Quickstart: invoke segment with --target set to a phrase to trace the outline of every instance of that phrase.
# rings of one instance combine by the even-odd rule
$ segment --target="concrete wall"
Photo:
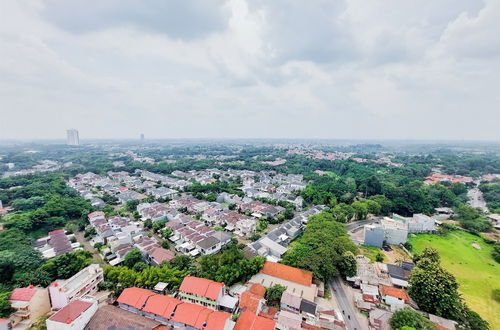
[[[385,228],[385,240],[387,244],[396,245],[403,244],[407,242],[408,229],[396,228]]]
[[[381,227],[377,227],[365,226],[364,229],[365,233],[364,244],[367,245],[371,246],[382,247],[385,238],[384,229]]]

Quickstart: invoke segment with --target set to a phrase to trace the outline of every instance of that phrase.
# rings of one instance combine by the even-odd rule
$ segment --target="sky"
[[[0,2],[0,139],[44,139],[65,138],[66,129],[77,128],[81,138],[138,138],[142,132],[148,138],[291,138],[500,140],[500,0],[393,0],[377,1],[355,0],[210,0],[155,1],[151,0],[16,0]]]

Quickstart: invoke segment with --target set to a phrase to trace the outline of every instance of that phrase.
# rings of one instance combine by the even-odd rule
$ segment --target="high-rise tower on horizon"
[[[79,135],[78,130],[74,129],[68,129],[67,132],[67,145],[79,146]]]
[[[145,137],[143,133],[141,133],[140,136],[140,140],[142,143],[145,139]]]

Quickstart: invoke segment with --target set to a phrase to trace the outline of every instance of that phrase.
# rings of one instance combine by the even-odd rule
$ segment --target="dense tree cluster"
[[[474,208],[465,204],[461,204],[455,208],[456,214],[461,226],[465,229],[475,234],[487,231],[492,227],[492,223],[486,218],[481,210],[477,208]]]
[[[302,236],[292,243],[290,249],[285,255],[283,259],[283,263],[292,266],[312,271],[315,277],[324,281],[328,281],[333,276],[341,274],[348,276],[353,276],[356,272],[356,262],[354,258],[357,248],[355,244],[351,241],[343,224],[336,221],[331,213],[325,212],[310,217],[307,225]]]
[[[202,256],[199,260],[198,267],[196,271],[197,276],[210,279],[215,281],[222,282],[229,286],[237,282],[243,282],[247,280],[261,269],[266,259],[262,257],[254,257],[250,259],[246,259],[242,251],[232,244],[220,254]]]
[[[490,183],[484,183],[480,184],[479,189],[483,192],[483,196],[486,202],[488,207],[492,213],[500,213],[500,180],[495,181]]]

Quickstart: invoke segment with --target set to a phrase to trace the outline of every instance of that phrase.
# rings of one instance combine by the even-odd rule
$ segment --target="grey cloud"
[[[184,39],[188,40],[202,38],[212,33],[226,30],[228,14],[224,7],[224,1],[220,0],[213,1],[203,0],[159,1],[151,0],[108,0],[100,1],[76,0],[72,1],[60,0],[44,0],[44,6],[43,15],[51,22],[60,28],[75,33],[82,33],[115,27],[134,27],[142,30],[165,34],[175,39]]]

